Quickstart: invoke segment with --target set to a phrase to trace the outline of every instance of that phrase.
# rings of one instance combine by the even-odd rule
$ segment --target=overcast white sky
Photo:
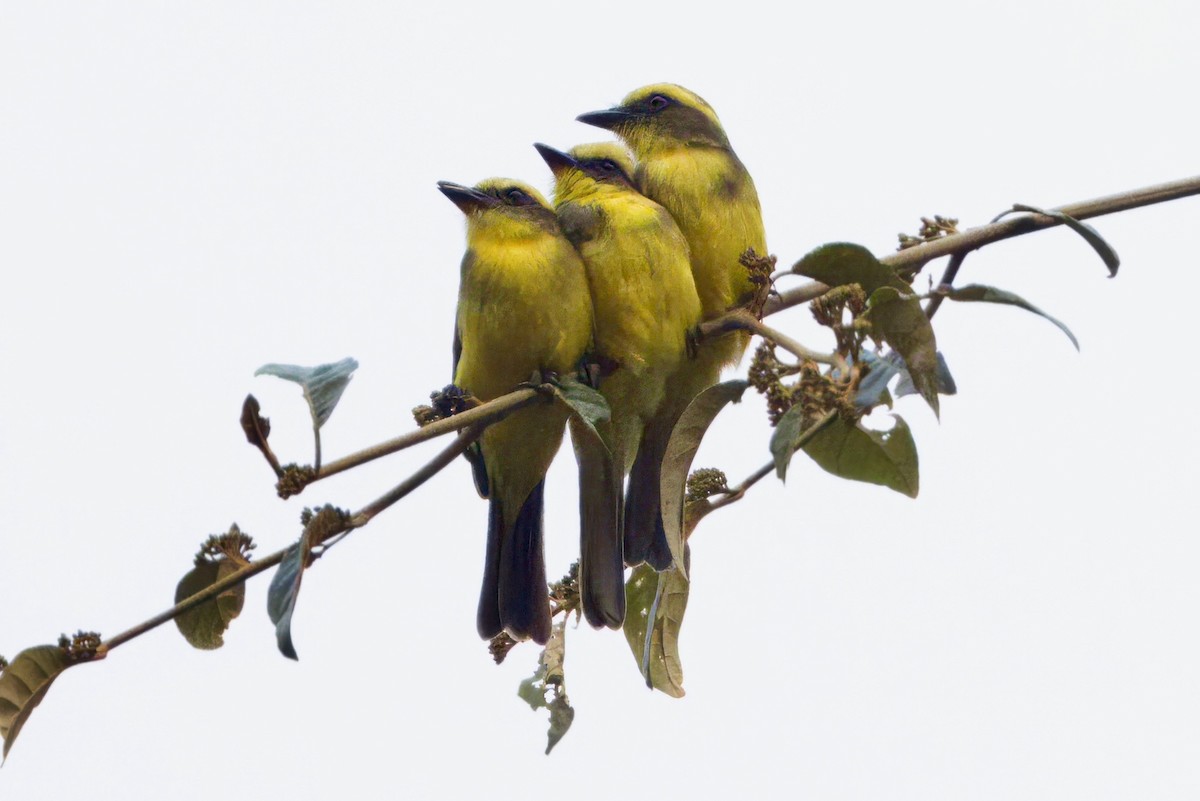
[[[788,264],[822,241],[855,240],[883,254],[924,215],[945,213],[977,225],[1013,202],[1054,205],[1196,174],[1200,12],[1193,3],[1065,3],[775,5],[491,4],[0,4],[0,364],[0,652],[8,656],[81,627],[111,635],[166,607],[200,540],[236,521],[268,552],[297,537],[302,506],[330,502],[355,509],[411,473],[438,445],[391,457],[283,503],[236,422],[246,392],[260,397],[283,459],[309,460],[308,417],[296,387],[252,373],[263,362],[314,364],[354,355],[362,365],[324,436],[331,457],[411,429],[410,409],[447,381],[463,221],[434,185],[507,174],[550,185],[532,141],[566,147],[599,135],[573,119],[653,80],[681,82],[709,99],[759,186],[771,250]],[[299,664],[277,656],[260,578],[220,652],[193,652],[169,625],[61,678],[23,731],[0,776],[3,799],[120,798],[582,798],[1062,799],[1193,798],[1200,794],[1200,676],[1195,379],[1190,367],[1200,199],[1096,221],[1125,261],[1114,281],[1082,241],[1061,229],[1002,244],[968,259],[963,278],[1015,290],[1072,326],[1082,354],[1048,323],[1014,310],[949,306],[936,326],[961,394],[944,400],[941,425],[913,398],[900,403],[922,451],[920,500],[837,480],[798,457],[786,486],[764,481],[746,501],[705,521],[693,542],[694,588],[683,635],[686,699],[646,692],[622,636],[585,627],[568,632],[567,678],[576,724],[551,757],[543,756],[545,721],[514,696],[538,655],[527,645],[497,669],[473,629],[486,514],[461,463],[332,551],[305,579],[294,628]],[[719,420],[698,459],[737,480],[769,457],[762,403],[752,396]],[[577,547],[572,465],[562,458],[549,477],[547,513],[551,574],[565,570]],[[775,321],[815,346],[827,345],[802,310]]]

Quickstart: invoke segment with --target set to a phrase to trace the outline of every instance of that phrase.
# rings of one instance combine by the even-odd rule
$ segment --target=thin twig
[[[101,655],[217,597],[227,590],[280,563],[291,547],[274,552],[260,560],[254,560],[236,571],[151,618],[106,640],[98,649]],[[349,529],[361,527],[376,515],[414,490],[454,460],[481,435],[487,423],[478,421],[480,416],[476,415],[476,424],[460,434],[452,444],[396,488],[352,516],[349,522]],[[332,533],[342,536],[346,530]]]
[[[955,253],[966,252],[995,242],[1063,224],[1061,220],[1037,214],[1025,214],[1004,219],[999,222],[981,226],[885,256],[880,261],[899,270],[916,272],[930,260]],[[1200,175],[1189,178],[1057,207],[1053,209],[1078,220],[1082,220],[1170,201],[1200,194]]]
[[[953,255],[949,261],[938,284],[938,287],[951,285],[956,277],[969,251],[963,251]],[[945,298],[944,294],[934,293],[926,305],[925,312],[927,319],[931,320]]]
[[[735,487],[731,488],[727,494],[715,501],[710,502],[709,512],[732,504],[744,497],[746,491],[775,470],[775,464],[773,460],[755,471]]]
[[[879,260],[900,272],[911,274],[920,270],[930,261],[944,256],[969,252],[989,244],[1063,224],[1059,219],[1037,214],[1022,214],[998,222],[977,227],[883,256]],[[1162,203],[1200,194],[1200,175],[1184,179],[1061,206],[1054,209],[1078,220],[1082,220]],[[809,302],[829,291],[830,287],[818,282],[811,282],[770,298],[764,308],[764,316]]]
[[[395,488],[353,515],[349,524],[355,528],[363,526],[375,516],[410,493],[452,462],[466,450],[482,434],[488,422],[479,422],[459,434],[451,445],[440,452],[428,463]]]
[[[846,363],[835,354],[827,354],[812,350],[785,334],[764,324],[745,309],[739,309],[700,326],[700,333],[704,338],[733,330],[746,330],[770,340],[802,360],[808,360],[837,367],[844,367]]]
[[[448,418],[436,421],[416,430],[323,465],[313,482],[446,434],[459,431],[476,423],[490,424],[498,421],[517,411],[547,398],[539,389],[526,387],[515,391]]]
[[[776,461],[772,460],[755,471],[737,485],[725,491],[722,497],[715,501],[707,501],[707,507],[702,507],[702,511],[695,519],[692,528],[711,512],[730,505],[742,499],[749,489],[776,469]],[[793,446],[793,452],[799,450],[809,443],[814,437],[837,417],[837,411],[829,411],[797,437]]]
[[[795,288],[771,297],[764,306],[763,315],[765,317],[783,310],[804,304],[821,297],[832,289],[828,285],[814,280]]]
[[[139,624],[104,641],[99,648],[101,653],[105,653],[208,601],[212,600],[227,590],[280,563],[290,548],[286,548],[270,554],[262,559],[252,561],[231,574],[176,604],[172,607]]]

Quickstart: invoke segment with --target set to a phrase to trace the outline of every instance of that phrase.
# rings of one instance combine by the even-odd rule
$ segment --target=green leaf
[[[893,428],[885,432],[870,430],[839,417],[812,438],[802,449],[821,467],[838,477],[881,485],[913,498],[917,497],[919,488],[918,458],[915,444],[908,426],[899,415],[891,415],[896,420]]]
[[[601,393],[581,382],[570,377],[561,378],[554,394],[568,409],[593,428],[597,425],[610,420],[610,412],[607,402]]]
[[[984,285],[973,284],[969,285],[938,290],[949,299],[964,302],[982,302],[1016,306],[1042,317],[1056,326],[1067,336],[1078,352],[1079,348],[1078,340],[1066,325],[1014,293]]]
[[[0,735],[5,739],[1,758],[6,758],[21,729],[34,709],[42,700],[55,678],[73,664],[64,648],[53,645],[44,645],[30,648],[20,652],[0,674]]]
[[[220,648],[223,644],[223,634],[228,628],[232,620],[240,615],[245,597],[245,584],[237,584],[214,598],[174,618],[180,632],[192,647],[204,650]],[[193,568],[178,582],[174,601],[178,603],[236,572],[242,565],[227,557],[215,561],[199,557]]]
[[[895,270],[882,263],[865,247],[849,243],[832,243],[814,249],[793,266],[793,271],[832,286],[858,283],[868,296],[869,316],[875,332],[903,357],[917,389],[937,415],[939,408],[936,386],[936,344],[933,330],[909,284],[899,277]]]
[[[627,612],[624,627],[624,633],[648,687],[659,690],[672,697],[679,698],[684,696],[683,673],[679,655],[678,640],[687,604],[690,585],[688,577],[676,565],[659,574],[649,564],[642,564],[633,570],[626,585]]]
[[[886,285],[875,290],[869,295],[867,316],[875,332],[897,351],[903,359],[909,375],[918,392],[932,408],[936,415],[940,414],[938,396],[938,367],[936,341],[932,327],[917,298],[909,292],[909,288],[900,289]]]
[[[299,660],[293,645],[290,626],[303,575],[307,550],[305,539],[290,548],[277,569],[269,587],[267,603],[269,618],[276,627],[277,647],[284,656],[294,660]]]
[[[810,441],[819,431],[833,422],[833,415],[815,423],[807,428],[803,427],[804,417],[801,405],[794,405],[778,420],[770,442],[769,447],[775,461],[776,474],[781,481],[785,481],[787,469],[793,454],[803,441]]]
[[[665,534],[675,566],[684,565],[683,505],[687,480],[693,460],[705,433],[720,411],[731,402],[739,402],[750,382],[743,380],[731,380],[705,389],[692,400],[674,426],[661,464],[660,485],[662,516]]]
[[[774,458],[776,474],[781,481],[785,481],[787,468],[795,449],[793,444],[801,433],[804,416],[802,406],[798,404],[791,407],[777,422],[769,444],[770,450]]]
[[[1060,211],[1054,210],[1047,210],[1024,204],[1014,204],[1012,209],[1001,214],[994,218],[993,223],[1011,212],[1027,212],[1039,214],[1059,220],[1078,234],[1094,249],[1104,262],[1109,271],[1109,277],[1115,277],[1119,268],[1120,260],[1114,249],[1108,244],[1095,228]]]
[[[300,517],[305,526],[300,540],[286,551],[268,589],[267,605],[269,618],[276,627],[277,646],[283,655],[294,660],[299,660],[292,642],[290,626],[305,570],[321,555],[331,542],[354,526],[349,512],[327,504],[319,509],[306,509]]]
[[[301,385],[313,419],[315,429],[319,429],[327,420],[336,406],[353,373],[360,366],[354,358],[346,358],[334,363],[324,364],[313,367],[281,364],[266,364],[255,371],[255,375],[269,375],[292,381]]]
[[[565,656],[565,636],[566,616],[552,627],[550,639],[540,655],[538,667],[533,676],[522,681],[518,688],[518,696],[532,707],[534,711],[544,708],[549,710],[548,744],[545,753],[549,754],[569,729],[575,714],[566,695],[564,666]]]
[[[881,287],[890,286],[900,289],[909,287],[893,269],[883,264],[868,250],[860,245],[849,243],[830,243],[812,250],[793,266],[792,271],[826,284],[832,287],[858,283],[868,296]]]

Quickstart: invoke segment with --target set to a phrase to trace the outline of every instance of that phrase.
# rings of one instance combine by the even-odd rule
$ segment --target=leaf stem
[[[321,467],[321,442],[320,427],[314,418],[313,430],[315,447],[314,471],[319,475]]]

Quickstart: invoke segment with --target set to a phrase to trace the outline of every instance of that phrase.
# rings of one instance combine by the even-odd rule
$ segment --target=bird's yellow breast
[[[753,290],[746,270],[738,260],[749,247],[765,257],[767,251],[759,201],[750,175],[733,152],[719,148],[682,146],[651,153],[639,164],[637,179],[642,192],[663,206],[671,213],[690,246],[694,279],[706,320],[717,316],[749,298]]]
[[[457,321],[462,350],[454,382],[484,400],[507,393],[537,370],[549,370],[564,374],[573,371],[589,344],[592,332],[592,310],[582,261],[563,236],[540,235],[517,238],[484,233],[469,238],[467,254],[464,258]]]
[[[652,364],[657,371],[682,357],[686,331],[698,321],[699,308],[686,240],[664,209],[636,192],[628,190],[597,195],[591,202],[599,213],[593,237],[577,243],[586,265],[596,316],[596,351],[636,374]]]
[[[699,322],[700,306],[693,279],[687,242],[667,211],[628,186],[582,181],[557,194],[558,212],[585,263],[595,311],[595,351],[617,370],[602,380],[600,388],[610,405],[611,423],[601,429],[622,471],[628,470],[644,426],[663,400],[668,377],[677,370],[685,356],[687,331]]]
[[[457,315],[457,330],[462,349],[453,382],[485,401],[510,392],[537,371],[552,371],[564,375],[574,371],[591,343],[593,316],[583,263],[566,238],[557,231],[515,236],[511,226],[468,230],[468,250],[464,257]],[[494,496],[500,500],[507,524],[511,526],[526,497],[545,473],[560,443],[566,419],[565,411],[540,405],[522,410],[487,429],[482,438],[482,452]]]

